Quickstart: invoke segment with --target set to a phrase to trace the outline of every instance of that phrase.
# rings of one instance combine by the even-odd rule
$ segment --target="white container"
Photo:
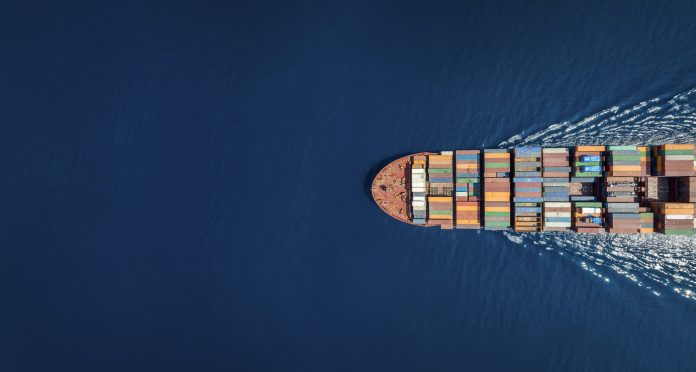
[[[569,208],[571,207],[571,203],[569,202],[545,202],[544,205],[545,207],[558,208]]]
[[[414,207],[417,206],[425,206],[425,201],[413,201],[412,204]]]
[[[665,219],[676,220],[687,220],[694,219],[694,216],[692,215],[685,215],[671,214],[667,214],[666,216],[665,214]]]
[[[424,201],[426,200],[425,196],[415,196],[411,199],[414,201]]]
[[[423,174],[425,173],[425,169],[421,168],[415,168],[411,170],[412,174]]]
[[[542,151],[542,153],[569,153],[569,150],[566,148],[543,148]]]
[[[597,214],[601,213],[601,208],[593,208],[584,207],[580,209],[583,214]]]
[[[549,227],[571,227],[571,223],[567,222],[546,222],[545,221],[544,226]]]
[[[453,151],[441,151],[440,154],[443,155],[453,155]]]
[[[468,192],[456,192],[456,196],[461,197],[466,197],[468,196]]]
[[[569,212],[544,212],[544,216],[549,217],[571,217],[571,213]]]
[[[692,161],[694,160],[694,156],[692,155],[666,155],[665,158],[667,161],[674,160],[688,160]]]
[[[426,189],[424,188],[412,188],[411,191],[414,192],[426,192]]]

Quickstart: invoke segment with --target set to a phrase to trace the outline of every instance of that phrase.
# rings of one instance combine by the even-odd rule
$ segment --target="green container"
[[[664,150],[664,155],[692,155],[694,151],[690,150],[666,150],[665,152]]]
[[[611,160],[629,160],[640,161],[641,157],[637,155],[613,155],[608,158]]]
[[[469,183],[474,184],[479,183],[479,179],[477,178],[456,178],[456,183]]]
[[[600,166],[603,164],[600,162],[576,162],[575,164],[576,168],[578,166]]]
[[[504,162],[506,163],[484,163],[485,168],[508,168],[510,167],[510,163],[508,162]]]
[[[429,168],[428,171],[428,173],[432,174],[433,173],[452,173],[452,169],[450,168]]]
[[[485,215],[488,216],[495,216],[499,217],[510,216],[510,213],[508,212],[485,212]]]
[[[452,210],[432,210],[432,208],[429,212],[430,215],[451,215],[453,214]]]
[[[602,207],[602,203],[600,202],[576,202],[574,203],[576,207],[581,207],[596,208],[600,208]]]
[[[672,236],[682,235],[683,236],[690,236],[694,234],[693,230],[691,229],[687,229],[689,230],[665,230],[664,233],[665,235]]]

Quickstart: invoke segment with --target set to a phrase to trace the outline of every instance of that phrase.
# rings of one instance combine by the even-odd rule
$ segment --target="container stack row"
[[[542,172],[525,173],[526,171],[517,172],[519,168],[516,166],[516,175],[513,179],[514,185],[514,227],[515,231],[532,232],[542,230],[542,208],[543,196],[542,191],[543,179],[539,176],[531,176],[536,174],[540,175]]]
[[[605,146],[577,146],[573,157],[574,163],[574,177],[602,177],[604,169],[604,156]]]
[[[639,201],[639,197],[642,190],[640,178],[634,177],[621,177],[609,176],[604,179],[604,186],[606,201],[617,203],[628,202],[630,203]]]
[[[653,148],[653,154],[655,170],[655,174],[659,176],[677,177],[682,176],[694,176],[694,156],[695,148],[693,144],[666,144]]]
[[[459,150],[455,152],[455,160],[456,178],[455,188],[456,228],[461,229],[476,229],[480,228],[480,150]]]
[[[433,224],[438,224],[444,229],[452,229],[454,220],[453,211],[453,198],[454,194],[453,189],[454,184],[453,171],[453,153],[450,151],[443,151],[438,155],[428,155],[428,167],[427,171],[428,179],[428,221]]]
[[[604,211],[602,207],[602,202],[573,202],[573,219],[575,231],[582,233],[599,233],[605,231]]]
[[[543,167],[542,169],[544,178],[569,178],[571,170],[570,165],[570,154],[568,148],[543,148],[542,152],[543,156]]]
[[[643,234],[650,233],[654,233],[654,224],[655,226],[654,214],[651,210],[651,208],[645,207],[640,207],[640,226],[639,233]]]
[[[649,175],[648,168],[647,147],[643,146],[608,146],[607,150],[607,175],[617,177],[630,177],[645,176]]]
[[[607,202],[606,207],[608,218],[608,231],[611,233],[639,233],[641,223],[640,208],[639,203],[621,203]]]
[[[511,171],[510,154],[507,149],[484,149],[484,178],[505,178],[509,177]]]
[[[430,223],[440,225],[444,229],[451,229],[453,226],[453,211],[452,198],[447,196],[428,196],[428,220]]]
[[[523,202],[521,203],[514,203],[515,207],[514,214],[515,212],[514,230],[520,232],[537,232],[542,230],[542,224],[541,220],[542,216],[542,208],[540,203],[527,203]]]
[[[429,195],[438,196],[453,196],[453,182],[453,155],[444,151],[439,155],[428,155],[428,167],[427,171],[429,184]]]
[[[503,230],[510,228],[511,210],[510,200],[511,198],[511,187],[509,175],[511,167],[509,150],[504,149],[484,149],[484,181],[483,188],[484,194],[483,217],[484,218],[483,225],[486,230]]]
[[[655,226],[657,231],[669,235],[693,235],[694,231],[694,204],[688,203],[653,202],[651,205],[655,215]]]
[[[544,202],[543,207],[544,231],[565,231],[570,229],[572,225],[572,207],[570,202]]]
[[[542,152],[541,147],[517,147],[514,151],[514,177],[542,177]]]
[[[411,206],[413,217],[413,223],[420,224],[424,224],[426,221],[426,172],[426,156],[413,156],[411,164],[411,181],[410,185],[411,189]]]
[[[570,195],[570,183],[568,177],[562,178],[543,178],[543,195],[544,201],[553,202],[560,202],[569,201]]]

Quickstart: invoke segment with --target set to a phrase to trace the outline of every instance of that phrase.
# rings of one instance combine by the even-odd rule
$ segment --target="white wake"
[[[531,244],[572,258],[579,266],[606,281],[611,280],[601,273],[603,268],[607,268],[650,290],[654,294],[658,296],[666,289],[692,300],[696,300],[696,237],[668,237],[660,234],[632,235],[601,234],[593,235],[570,233],[521,233],[504,232],[511,241],[525,245]],[[522,145],[565,146],[600,144],[646,144],[655,145],[667,143],[696,143],[696,87],[669,99],[655,98],[627,108],[615,106],[576,122],[566,122],[555,124],[528,136],[516,135],[500,143],[499,147],[510,147]]]

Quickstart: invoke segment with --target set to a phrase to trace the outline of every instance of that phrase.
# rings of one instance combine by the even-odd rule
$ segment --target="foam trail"
[[[664,290],[672,291],[688,299],[696,300],[696,237],[669,237],[659,234],[637,235],[554,233],[524,233],[504,232],[510,240],[519,244],[533,244],[572,258],[578,265],[604,281],[611,280],[599,272],[601,268],[607,268],[660,296]],[[696,143],[696,87],[668,99],[656,98],[625,108],[615,106],[578,121],[557,123],[528,136],[516,135],[500,143],[501,148],[523,145],[566,146],[601,144],[611,145],[634,144]]]

